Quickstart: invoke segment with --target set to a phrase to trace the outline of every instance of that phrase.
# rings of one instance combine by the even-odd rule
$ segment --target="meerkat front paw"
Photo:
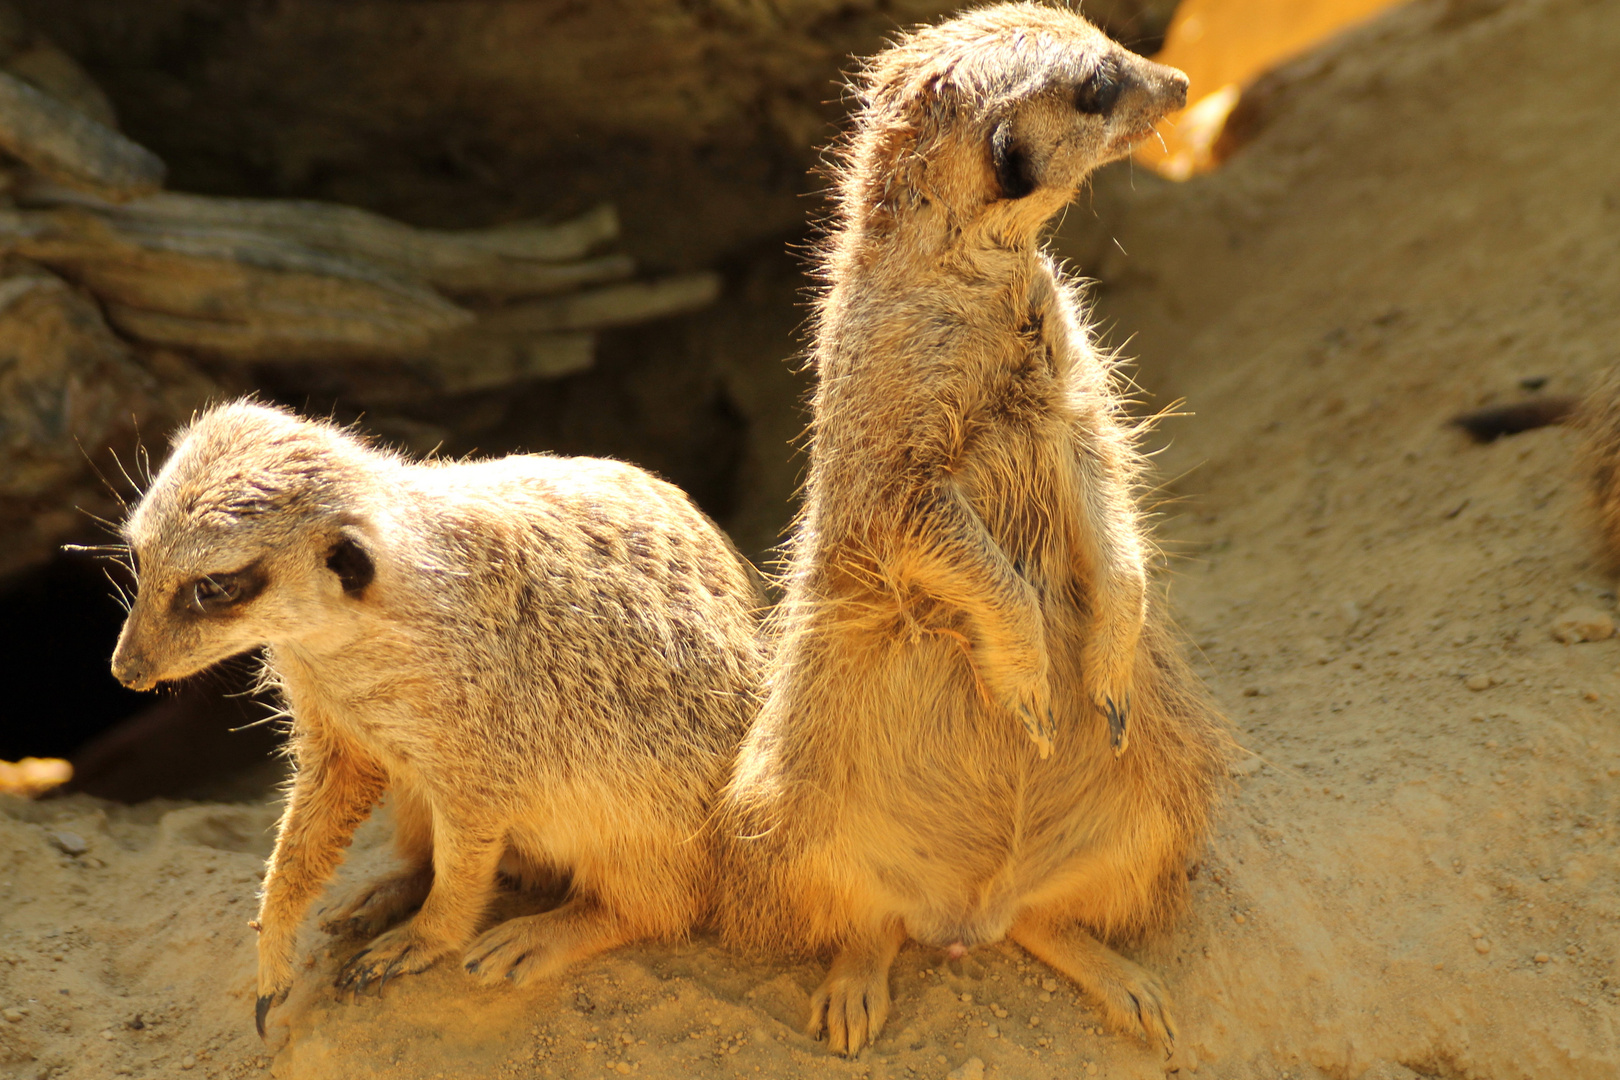
[[[1122,756],[1127,746],[1129,737],[1128,724],[1130,713],[1130,697],[1127,692],[1120,701],[1116,702],[1112,696],[1105,694],[1097,706],[1108,724],[1110,743],[1116,757]]]
[[[1089,699],[1098,714],[1107,723],[1110,744],[1116,757],[1123,755],[1129,744],[1132,698],[1133,665],[1126,661],[1110,661],[1108,657],[1093,655],[1083,660]]]
[[[1010,706],[1010,710],[1017,716],[1029,737],[1036,745],[1039,755],[1043,760],[1052,753],[1056,730],[1055,719],[1048,688],[1043,679],[1040,686],[1032,691],[1019,696]]]
[[[415,931],[414,924],[406,924],[382,934],[348,960],[340,970],[334,984],[340,992],[364,993],[374,982],[379,995],[390,979],[399,975],[416,974],[426,969],[451,949],[447,944],[426,939]]]
[[[412,869],[385,876],[358,890],[345,902],[323,917],[319,925],[324,932],[335,936],[357,938],[372,937],[394,925],[420,908],[430,891],[433,879],[431,869]]]
[[[255,1027],[261,1039],[265,1038],[267,1019],[271,1009],[286,1000],[293,982],[294,956],[292,935],[272,929],[267,933],[259,919],[249,924],[259,933],[257,995],[255,1009]]]
[[[1056,727],[1045,660],[1015,664],[988,650],[978,671],[994,699],[1020,722],[1043,759],[1050,755],[1054,742]]]

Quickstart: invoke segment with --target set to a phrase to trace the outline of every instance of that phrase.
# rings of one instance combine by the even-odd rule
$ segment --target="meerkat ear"
[[[992,162],[1002,198],[1015,200],[1023,198],[1032,193],[1038,185],[1034,165],[1022,146],[1018,142],[1013,131],[1013,121],[1010,117],[997,122],[991,137],[991,152]]]
[[[342,526],[339,538],[327,555],[325,562],[328,569],[337,574],[345,593],[353,596],[362,593],[375,577],[375,562],[369,550],[368,542],[359,529],[351,525]]]

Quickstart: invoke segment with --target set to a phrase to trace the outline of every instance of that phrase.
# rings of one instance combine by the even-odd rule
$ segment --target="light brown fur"
[[[1094,349],[1076,290],[1040,248],[1040,233],[1096,166],[1120,156],[1185,96],[1185,77],[1125,52],[1068,10],[1017,3],[987,8],[909,35],[870,62],[843,159],[812,357],[817,373],[805,505],[793,538],[763,708],[744,744],[721,810],[733,860],[721,917],[731,936],[775,947],[837,950],[829,977],[813,998],[810,1026],[846,1054],[873,1040],[889,1009],[888,966],[907,937],[954,951],[1008,936],[1091,992],[1113,1022],[1172,1044],[1168,998],[1153,976],[1096,940],[1131,938],[1166,923],[1184,893],[1187,864],[1202,842],[1228,745],[1224,727],[1184,662],[1146,577],[1146,545],[1135,493],[1141,463],[1108,360]]]
[[[1605,372],[1576,408],[1574,418],[1582,436],[1581,457],[1587,477],[1590,503],[1595,517],[1604,556],[1611,570],[1620,572],[1620,366]]]
[[[328,927],[381,935],[342,969],[338,984],[358,990],[462,952],[469,972],[521,982],[631,939],[679,936],[709,911],[716,879],[710,805],[758,697],[760,596],[750,567],[679,490],[629,465],[606,460],[519,456],[476,462],[406,462],[332,426],[246,403],[211,410],[191,426],[125,526],[139,569],[139,590],[113,659],[114,674],[138,689],[186,676],[238,652],[264,644],[267,672],[286,699],[296,771],[261,896],[258,1024],[292,984],[297,930],[309,905],[332,875],[355,828],[387,793],[404,869],[357,894],[328,920]],[[527,876],[568,875],[572,891],[558,909],[497,924],[477,938],[503,859]]]

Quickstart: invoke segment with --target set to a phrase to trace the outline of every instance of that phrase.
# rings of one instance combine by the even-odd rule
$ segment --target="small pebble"
[[[24,1019],[24,1013],[20,1010],[16,1008],[5,1008],[0,1014],[7,1022],[14,1023],[18,1023]]]
[[[628,1062],[620,1061],[615,1067],[616,1071],[622,1075],[627,1075],[631,1073],[632,1067]],[[736,1047],[733,1047],[731,1052],[736,1053]]]
[[[1246,924],[1247,920],[1245,915],[1240,912],[1238,913],[1234,913],[1233,918],[1235,923],[1239,925]]]
[[[1059,985],[1055,979],[1047,978],[1042,981],[1041,986],[1042,990],[1048,993],[1056,992],[1059,988]]]
[[[1533,959],[1536,964],[1548,964],[1552,959],[1550,955],[1544,952],[1536,953]]]
[[[983,1060],[977,1057],[970,1057],[961,1065],[947,1074],[947,1080],[983,1080],[985,1073],[985,1064]]]
[[[1476,940],[1483,938],[1485,933],[1483,929],[1476,927],[1472,927],[1469,931],[1469,936]]]
[[[47,838],[50,843],[65,854],[76,857],[83,854],[89,850],[88,844],[83,837],[76,833],[64,831],[48,834]]]
[[[1094,1076],[1098,1074],[1098,1065],[1094,1062],[1087,1062],[1085,1068],[1087,1075]]]
[[[973,1001],[973,994],[964,992],[959,996],[962,1003],[971,1004]]]
[[[1487,674],[1480,673],[1468,676],[1464,684],[1468,690],[1477,692],[1487,690],[1495,684],[1493,677]]]
[[[1551,632],[1554,639],[1566,644],[1573,644],[1606,640],[1615,634],[1614,618],[1607,613],[1591,607],[1576,607],[1568,610],[1554,620]]]
[[[192,1070],[197,1064],[195,1057],[188,1054],[182,1058],[179,1064],[182,1070]]]
[[[1475,941],[1474,946],[1476,952],[1482,955],[1487,954],[1491,949],[1491,944],[1486,939],[1480,939]]]

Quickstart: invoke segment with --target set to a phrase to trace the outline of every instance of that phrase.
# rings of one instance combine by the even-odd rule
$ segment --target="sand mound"
[[[1182,929],[1142,957],[1169,978],[1190,1063],[1216,1077],[1610,1077],[1620,1071],[1620,778],[1620,640],[1563,645],[1552,634],[1573,607],[1611,613],[1615,599],[1585,532],[1569,432],[1555,427],[1476,447],[1444,423],[1453,412],[1497,399],[1576,389],[1613,356],[1620,333],[1619,129],[1609,112],[1620,93],[1620,7],[1595,0],[1433,1],[1395,12],[1271,81],[1250,143],[1223,172],[1182,187],[1118,173],[1097,194],[1120,247],[1086,242],[1079,211],[1069,243],[1100,279],[1099,313],[1142,359],[1141,382],[1161,401],[1184,396],[1196,417],[1169,422],[1164,543],[1173,553],[1172,601],[1202,651],[1207,675],[1251,748]],[[353,947],[307,932],[308,969],[264,1048],[252,1033],[252,898],[274,808],[155,804],[124,810],[78,799],[1,806],[0,1076],[389,1078],[598,1076],[1153,1077],[1163,1068],[1138,1040],[1099,1032],[1096,1012],[1012,946],[987,948],[954,967],[919,947],[904,950],[894,975],[895,1013],[877,1047],[855,1062],[837,1062],[796,1030],[820,970],[725,953],[709,943],[624,949],[548,986],[484,990],[449,966],[390,985],[384,1000],[336,1001],[329,979]],[[381,870],[388,862],[384,821],[365,828],[336,891]]]

